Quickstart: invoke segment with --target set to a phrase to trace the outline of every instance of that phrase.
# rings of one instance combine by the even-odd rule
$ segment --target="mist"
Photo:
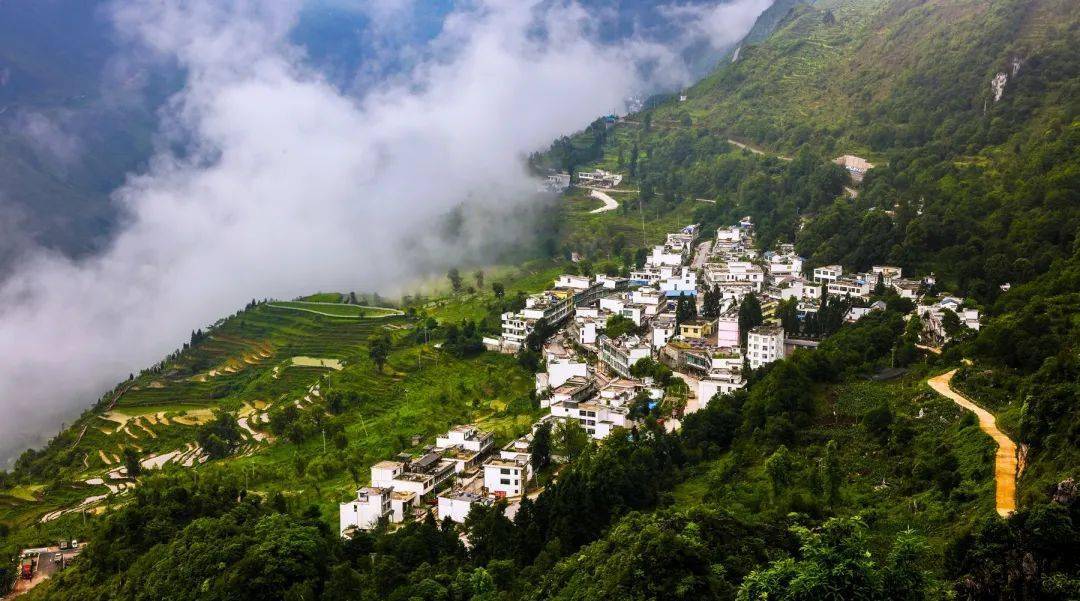
[[[297,1],[165,3],[139,0],[113,4],[110,17],[138,51],[175,61],[188,73],[184,88],[161,108],[160,150],[143,173],[131,174],[113,196],[124,213],[120,230],[100,254],[79,260],[42,249],[22,250],[0,287],[0,410],[0,460],[41,442],[127,375],[153,364],[186,341],[190,332],[240,308],[252,298],[288,298],[320,290],[385,290],[422,275],[435,258],[449,265],[493,240],[518,241],[531,229],[504,218],[524,203],[540,203],[522,157],[622,106],[626,97],[661,86],[684,85],[689,77],[676,49],[639,39],[604,44],[593,39],[596,16],[574,3],[501,0],[470,2],[452,11],[420,61],[403,74],[366,87],[363,96],[340,89],[304,62],[304,51],[287,40],[302,5]],[[465,202],[475,208],[469,214],[493,217],[468,220],[466,244],[443,246],[433,234],[445,212]],[[37,120],[27,126],[51,135],[49,150],[57,153],[93,152]],[[727,7],[746,33],[765,2],[746,0]],[[381,19],[393,20],[409,1],[370,2]],[[636,66],[649,63],[648,77]]]

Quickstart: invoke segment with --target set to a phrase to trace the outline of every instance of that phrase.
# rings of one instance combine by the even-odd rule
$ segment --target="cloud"
[[[305,65],[302,50],[290,44],[287,35],[301,7],[298,2],[213,1],[176,3],[133,0],[114,6],[115,26],[147,51],[174,58],[188,73],[185,88],[162,109],[164,134],[183,145],[183,152],[159,152],[144,173],[132,175],[113,197],[124,207],[126,225],[102,254],[78,261],[42,250],[25,257],[0,287],[0,400],[6,415],[20,418],[0,420],[0,439],[12,450],[71,416],[129,373],[155,362],[185,341],[189,332],[235,310],[253,297],[287,298],[317,290],[383,290],[419,275],[420,265],[445,265],[499,237],[509,241],[525,236],[529,226],[498,219],[525,203],[538,202],[521,157],[621,104],[627,96],[654,83],[642,80],[634,64],[647,60],[676,69],[677,59],[671,49],[634,39],[618,44],[600,44],[589,34],[592,16],[573,3],[544,4],[504,0],[471,3],[448,17],[441,35],[432,42],[435,59],[418,64],[405,78],[388,82],[359,98],[347,96]],[[475,207],[465,243],[454,247],[440,246],[434,233],[442,215],[463,202]]]
[[[53,112],[52,116],[36,111],[17,111],[9,127],[11,131],[25,142],[41,158],[58,167],[68,166],[82,156],[82,144],[78,136],[72,131],[67,122],[71,113],[62,109]]]
[[[706,40],[714,49],[725,49],[741,41],[753,25],[758,16],[773,4],[773,0],[736,0],[727,3],[707,4],[686,4],[680,3],[663,6],[661,11],[674,21],[680,24],[689,32],[697,37]]]

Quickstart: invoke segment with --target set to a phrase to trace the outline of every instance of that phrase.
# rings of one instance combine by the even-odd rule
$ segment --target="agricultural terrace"
[[[391,316],[399,316],[403,313],[396,309],[329,302],[282,301],[273,301],[267,304],[271,308],[310,312],[318,315],[347,318],[379,318]]]
[[[531,397],[533,378],[513,357],[489,353],[459,359],[412,334],[413,321],[383,309],[383,318],[341,317],[260,303],[227,318],[193,337],[190,345],[118,387],[43,450],[26,473],[31,479],[0,493],[0,522],[18,526],[22,546],[32,546],[37,537],[45,540],[89,533],[86,515],[100,513],[126,498],[115,495],[129,485],[121,474],[125,449],[134,449],[145,472],[193,469],[242,473],[258,494],[281,492],[291,502],[319,505],[329,520],[338,501],[366,478],[367,468],[376,461],[432,442],[434,436],[454,424],[474,422],[493,432],[501,443],[523,434],[540,415]],[[197,441],[200,428],[212,419],[219,409],[236,419],[241,438],[235,451],[226,460],[208,461]],[[559,267],[548,263],[500,274],[508,293],[537,291],[548,284]],[[489,290],[469,295],[432,301],[436,307],[449,302],[466,314],[485,310],[495,299]],[[381,371],[369,358],[367,339],[379,330],[390,334],[394,347]],[[326,307],[324,303],[293,302],[289,305]],[[433,311],[440,320],[457,321]]]

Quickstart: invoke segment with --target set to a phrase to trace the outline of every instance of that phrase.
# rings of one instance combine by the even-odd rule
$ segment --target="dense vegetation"
[[[481,353],[478,338],[498,328],[498,313],[521,306],[521,293],[542,288],[567,264],[532,265],[516,275],[451,273],[451,296],[406,299],[406,316],[379,325],[254,305],[136,380],[137,388],[102,400],[157,410],[162,399],[150,383],[170,374],[193,407],[235,409],[245,400],[298,396],[318,382],[323,393],[310,412],[286,403],[270,408],[267,430],[279,439],[254,457],[213,461],[195,471],[142,476],[134,497],[97,519],[72,515],[30,527],[25,497],[62,507],[100,490],[78,482],[84,448],[129,452],[95,429],[65,431],[49,449],[24,455],[1,495],[5,551],[74,531],[92,542],[79,564],[33,594],[41,598],[471,599],[795,599],[848,598],[1068,599],[1080,597],[1080,492],[1080,370],[1077,317],[1080,312],[1080,184],[1076,8],[1064,1],[835,1],[777,4],[766,16],[775,35],[753,34],[736,59],[687,92],[688,100],[666,99],[615,125],[602,119],[530,160],[537,169],[602,167],[627,173],[618,211],[591,215],[595,202],[575,191],[541,221],[545,253],[562,258],[580,254],[579,272],[624,272],[643,260],[643,246],[692,220],[708,231],[750,215],[761,245],[792,241],[813,265],[838,262],[855,269],[889,261],[913,275],[937,274],[939,289],[967,296],[984,311],[982,331],[961,334],[937,356],[916,349],[918,321],[894,295],[881,295],[888,308],[841,326],[848,302],[832,298],[816,319],[803,320],[784,302],[774,315],[789,331],[824,339],[820,345],[750,374],[749,386],[685,417],[675,434],[658,427],[659,409],[634,404],[646,425],[591,446],[569,431],[543,434],[574,460],[555,472],[550,449],[532,449],[547,487],[537,499],[523,501],[511,521],[499,506],[475,511],[464,525],[471,545],[434,519],[340,541],[332,526],[337,498],[362,481],[362,468],[453,422],[483,419],[503,440],[525,429],[537,410],[528,394],[536,353],[514,358]],[[998,414],[1000,426],[1024,446],[1018,512],[1006,520],[993,513],[992,446],[969,415],[927,389],[926,376],[957,367],[956,386]],[[187,379],[257,352],[345,360],[346,369],[288,366],[277,379],[266,370],[244,369],[199,383]],[[224,457],[253,442],[220,415],[193,434]],[[847,153],[864,155],[877,165],[856,190],[830,158]],[[888,367],[907,367],[907,375],[886,383],[867,379]],[[739,321],[747,325],[765,320],[755,298]],[[1000,71],[1009,76],[998,100],[988,83]],[[776,151],[758,155],[728,140],[757,144]],[[157,444],[165,450],[180,441],[163,429]],[[635,370],[667,378],[656,365],[642,363]],[[50,473],[68,478],[43,486]]]

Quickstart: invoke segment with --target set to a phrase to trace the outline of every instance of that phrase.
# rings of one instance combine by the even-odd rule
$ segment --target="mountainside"
[[[569,188],[539,226],[544,257],[520,266],[451,270],[447,287],[391,302],[373,295],[326,293],[295,301],[257,301],[192,336],[184,348],[118,386],[40,451],[28,451],[0,481],[0,554],[72,537],[91,542],[74,565],[27,594],[28,599],[821,599],[1080,599],[1080,252],[1080,13],[1072,2],[1053,0],[822,0],[806,3],[780,1],[765,12],[733,58],[681,94],[614,122],[603,118],[529,159],[537,173],[606,169],[624,176],[614,189]],[[761,250],[792,243],[811,268],[838,263],[847,271],[895,264],[930,297],[963,296],[957,307],[981,312],[979,331],[948,322],[944,340],[926,341],[914,302],[878,284],[865,302],[823,299],[815,317],[797,317],[798,303],[769,299],[741,304],[738,323],[774,322],[816,346],[746,373],[747,385],[689,412],[689,385],[657,362],[635,365],[662,393],[632,401],[639,423],[594,445],[580,428],[537,431],[527,451],[541,486],[506,513],[505,502],[475,506],[462,525],[432,517],[339,538],[338,502],[352,502],[375,461],[427,453],[431,439],[457,424],[473,423],[492,432],[499,447],[526,433],[542,412],[532,375],[544,369],[540,335],[529,335],[516,357],[485,351],[483,337],[499,334],[504,318],[563,273],[628,275],[668,233],[697,222],[706,238],[748,216]],[[940,378],[990,412],[1020,450],[1015,513],[1002,518],[995,494],[995,446],[974,416],[926,384]],[[832,159],[857,154],[873,165],[857,179]],[[612,317],[605,327],[633,330],[633,321]],[[855,322],[844,319],[854,307],[868,312]],[[12,566],[0,568],[0,582],[15,577]]]

